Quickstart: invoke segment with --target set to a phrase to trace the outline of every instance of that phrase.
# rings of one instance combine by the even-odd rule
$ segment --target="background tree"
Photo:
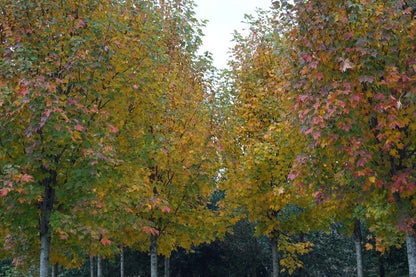
[[[119,240],[125,245],[148,251],[150,246],[152,269],[152,274],[156,274],[158,252],[169,258],[172,250],[181,247],[186,249],[212,239],[216,233],[213,223],[213,214],[207,209],[207,204],[215,187],[216,163],[217,156],[213,136],[207,90],[209,84],[204,78],[206,70],[210,67],[208,59],[197,56],[196,52],[201,42],[200,23],[194,18],[193,1],[159,1],[155,6],[158,13],[158,27],[153,21],[151,28],[156,30],[158,39],[152,46],[158,59],[149,63],[150,73],[146,84],[133,84],[136,93],[125,95],[121,100],[128,109],[119,114],[120,118],[114,125],[120,132],[118,136],[120,153],[129,160],[121,166],[130,173],[122,175],[115,187],[122,188],[124,212],[129,212],[133,221],[146,223],[148,227],[135,229],[128,223],[125,230],[126,235],[119,236]],[[120,103],[116,103],[114,110],[118,109]]]
[[[323,213],[319,219],[310,224],[311,218],[316,216],[318,209],[324,210],[323,206],[319,207],[314,205],[313,198],[308,196],[307,187],[293,187],[290,175],[292,164],[305,142],[298,134],[298,128],[289,121],[291,102],[286,93],[284,75],[279,73],[287,62],[284,56],[278,55],[280,47],[284,48],[286,42],[274,33],[280,23],[274,20],[274,16],[260,10],[257,17],[246,16],[250,32],[247,38],[235,33],[236,45],[233,52],[234,58],[231,62],[232,68],[230,75],[232,82],[230,90],[233,96],[230,100],[233,104],[226,134],[224,157],[225,168],[223,185],[226,193],[224,204],[232,215],[243,217],[247,214],[250,221],[257,222],[257,234],[263,234],[272,238],[274,248],[280,246],[282,271],[288,270],[292,272],[302,264],[296,255],[305,253],[312,247],[308,242],[294,241],[289,237],[298,232],[305,232],[325,221]],[[274,277],[280,270],[276,267]]]

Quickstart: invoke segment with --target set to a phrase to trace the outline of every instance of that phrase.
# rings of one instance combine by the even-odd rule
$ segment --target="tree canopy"
[[[1,1],[0,5],[0,178],[1,258],[13,258],[14,266],[37,271],[40,277],[48,277],[50,265],[58,264],[67,268],[79,268],[90,258],[110,259],[125,249],[150,253],[151,277],[158,276],[158,256],[185,258],[179,253],[209,248],[209,244],[222,245],[221,239],[237,249],[263,246],[268,250],[254,252],[273,255],[270,266],[258,266],[259,259],[250,255],[252,275],[263,272],[302,274],[315,269],[307,264],[321,248],[322,240],[346,234],[354,237],[357,260],[357,275],[362,276],[362,251],[378,257],[380,265],[383,255],[393,255],[394,248],[406,244],[409,276],[416,276],[415,192],[416,76],[415,1],[360,1],[356,0],[316,1],[274,1],[270,10],[246,16],[248,34],[235,33],[228,69],[221,72],[214,68],[209,53],[201,55],[198,51],[202,41],[204,22],[196,18],[193,0],[123,1]],[[234,237],[235,233],[260,237],[243,243]],[[226,252],[234,257],[234,249]]]

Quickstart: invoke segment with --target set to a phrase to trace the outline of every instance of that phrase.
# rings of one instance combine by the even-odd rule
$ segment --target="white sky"
[[[227,66],[227,62],[229,49],[233,46],[232,39],[232,34],[234,30],[241,32],[242,29],[247,27],[245,24],[241,23],[244,19],[244,14],[250,14],[255,15],[256,8],[267,9],[271,6],[271,0],[195,0],[196,6],[196,17],[199,19],[206,19],[209,21],[203,31],[205,35],[203,38],[203,45],[201,49],[201,53],[208,51],[212,53],[214,61],[214,65],[218,68],[224,68]]]

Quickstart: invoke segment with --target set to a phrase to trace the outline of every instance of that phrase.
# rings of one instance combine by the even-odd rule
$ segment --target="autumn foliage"
[[[407,242],[410,276],[416,276],[415,182],[416,120],[416,26],[414,1],[274,1],[271,11],[259,11],[256,17],[247,16],[248,35],[235,34],[229,69],[216,80],[209,56],[198,56],[203,24],[195,18],[193,0],[132,1],[0,1],[0,206],[2,257],[14,257],[14,265],[40,267],[40,277],[46,277],[50,263],[77,268],[86,261],[83,255],[111,257],[124,246],[151,253],[153,267],[158,254],[168,257],[179,248],[188,249],[223,236],[233,224],[244,218],[256,223],[256,235],[266,235],[278,246],[280,271],[293,272],[302,265],[301,256],[314,249],[313,243],[293,238],[315,230],[327,230],[331,224],[342,222],[350,234],[359,222],[364,222],[375,238],[365,246],[383,253],[390,247]],[[225,195],[212,207],[211,199],[214,192]]]

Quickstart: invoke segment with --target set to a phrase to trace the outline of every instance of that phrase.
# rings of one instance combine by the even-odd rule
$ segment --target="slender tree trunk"
[[[121,247],[120,252],[120,276],[123,277],[125,276],[125,270],[124,266],[125,264],[124,249],[125,248]]]
[[[278,243],[277,238],[272,238],[271,242],[272,250],[273,271],[272,274],[273,277],[279,277],[279,273],[280,271],[279,266],[278,249]]]
[[[164,260],[164,277],[170,277],[170,259],[169,257],[165,257]]]
[[[40,238],[41,243],[40,262],[40,277],[48,277],[49,263],[49,258],[50,242],[51,238],[50,237],[50,233],[48,234],[42,234]]]
[[[97,277],[103,277],[103,271],[102,258],[99,254],[97,257]]]
[[[407,252],[409,271],[409,277],[416,277],[416,236],[408,235],[410,234],[406,233],[406,240]]]
[[[52,272],[51,277],[57,277],[58,275],[58,263],[55,263],[52,267]]]
[[[48,277],[49,267],[50,245],[51,238],[50,221],[50,217],[52,212],[55,193],[54,189],[52,186],[56,180],[56,176],[53,172],[49,172],[50,176],[44,180],[43,185],[45,189],[42,201],[40,204],[41,213],[40,228],[40,241],[41,245],[40,256],[40,277]]]
[[[90,277],[94,277],[94,257],[92,256],[90,256]]]
[[[357,272],[357,276],[359,277],[363,277],[363,267],[362,248],[362,241],[361,226],[360,228],[361,223],[359,219],[355,219],[354,223],[354,227],[353,236],[355,246],[356,254]]]
[[[354,224],[354,229],[353,233],[355,248],[356,252],[357,272],[357,277],[363,277],[363,267],[362,248],[362,238],[360,224],[361,224],[359,219],[355,219]]]
[[[150,247],[151,261],[151,277],[157,277],[158,275],[157,271],[158,267],[157,256],[157,242],[158,236],[152,234],[150,239],[151,241]]]

